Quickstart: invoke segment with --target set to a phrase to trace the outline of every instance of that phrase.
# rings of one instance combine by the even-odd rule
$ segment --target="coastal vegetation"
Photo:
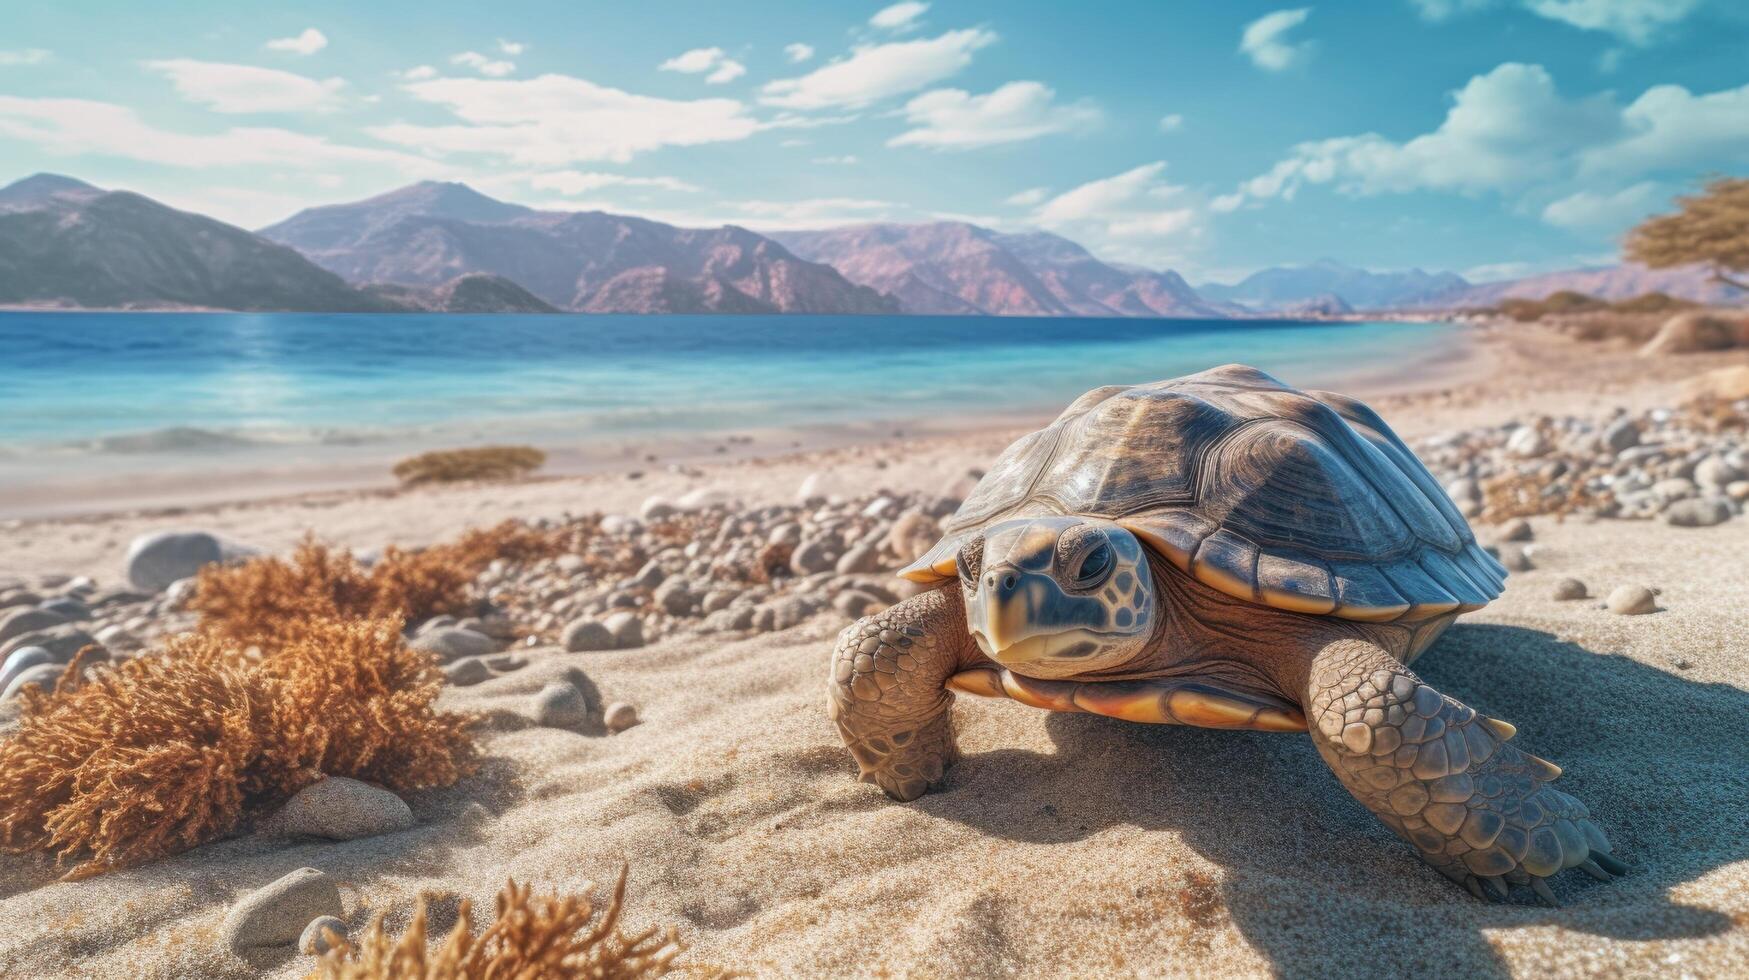
[[[630,937],[618,929],[626,883],[624,867],[598,920],[589,894],[532,894],[532,887],[511,880],[497,893],[495,918],[479,936],[472,933],[471,902],[462,901],[454,928],[433,948],[427,939],[428,911],[423,899],[406,930],[391,940],[379,913],[356,946],[343,941],[323,956],[314,975],[322,980],[485,980],[495,978],[585,977],[613,980],[661,976],[669,972],[673,959],[684,951],[674,930],[652,926]]]
[[[530,446],[484,446],[460,449],[431,451],[402,460],[394,466],[393,473],[405,486],[478,480],[508,480],[526,476],[546,464],[546,453]]]
[[[1749,178],[1719,178],[1709,181],[1702,193],[1677,198],[1678,209],[1675,213],[1654,217],[1637,226],[1629,235],[1624,246],[1627,257],[1655,269],[1700,263],[1709,268],[1713,280],[1743,290],[1749,290]]]

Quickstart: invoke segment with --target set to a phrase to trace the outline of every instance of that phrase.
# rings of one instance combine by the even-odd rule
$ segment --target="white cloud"
[[[805,110],[839,106],[858,107],[893,96],[918,90],[951,76],[970,64],[973,52],[997,41],[997,34],[980,28],[949,31],[935,38],[856,47],[849,57],[829,63],[802,77],[770,81],[762,88],[762,101],[772,105]]]
[[[783,50],[786,57],[791,63],[800,63],[810,60],[815,54],[815,50],[812,46],[805,43],[796,42],[786,45]]]
[[[0,67],[27,66],[42,64],[52,60],[53,56],[51,51],[37,48],[13,50],[0,50]]]
[[[1183,127],[1184,119],[1183,114],[1173,113],[1163,116],[1159,121],[1158,126],[1161,131],[1167,133],[1177,132]]]
[[[1583,154],[1582,173],[1636,174],[1663,170],[1698,169],[1702,166],[1749,165],[1749,85],[1696,96],[1680,85],[1665,84],[1650,88],[1620,112],[1626,136],[1617,142],[1592,149]]]
[[[908,29],[914,26],[917,19],[929,9],[929,3],[912,0],[903,0],[882,9],[870,17],[868,23],[872,26],[887,30],[895,30]]]
[[[1100,254],[1115,260],[1157,267],[1180,261],[1182,247],[1202,234],[1202,217],[1198,205],[1183,188],[1163,180],[1166,164],[1158,160],[1106,178],[1091,181],[1043,200],[1032,211],[1031,220],[1040,226],[1065,233]],[[1031,199],[1030,191],[1009,200]]]
[[[401,72],[399,77],[407,81],[416,81],[429,79],[437,77],[438,72],[435,67],[428,65],[419,65]]]
[[[56,155],[73,156],[88,154],[184,168],[204,168],[259,165],[304,170],[328,170],[375,166],[390,169],[408,177],[451,177],[452,169],[438,162],[394,150],[334,144],[326,139],[278,128],[238,127],[211,134],[184,134],[155,127],[141,120],[133,109],[110,103],[79,99],[33,99],[0,95],[0,137],[21,140]]]
[[[1044,201],[1048,194],[1048,189],[1043,187],[1035,187],[1020,191],[1005,199],[1005,203],[1013,205],[1030,207]]]
[[[375,137],[430,153],[488,154],[530,166],[545,167],[592,161],[627,162],[638,153],[674,145],[697,145],[743,139],[766,127],[749,115],[741,102],[731,99],[675,100],[637,95],[570,76],[549,74],[526,80],[443,78],[409,83],[402,88],[418,100],[448,107],[464,124],[441,125],[391,124],[368,130]]]
[[[515,64],[507,60],[494,59],[474,51],[465,51],[452,56],[450,63],[473,68],[482,75],[492,78],[500,78],[512,74],[515,70]]]
[[[914,128],[888,140],[888,146],[914,145],[942,149],[964,149],[1027,140],[1050,134],[1082,130],[1097,124],[1101,117],[1097,107],[1085,101],[1067,105],[1054,105],[1055,91],[1037,81],[1009,82],[987,94],[975,95],[960,89],[937,89],[914,97],[902,110]]]
[[[1655,182],[1645,181],[1611,193],[1604,193],[1582,190],[1548,204],[1541,212],[1542,219],[1549,224],[1573,230],[1618,232],[1656,211],[1668,203],[1668,196]]]
[[[244,228],[260,228],[285,218],[302,209],[322,202],[312,195],[248,187],[218,185],[184,189],[170,189],[154,192],[151,197],[174,208],[207,216]]]
[[[1631,43],[1642,45],[1650,43],[1662,29],[1687,17],[1698,5],[1698,0],[1527,0],[1527,8],[1539,16],[1563,22],[1583,30],[1606,32]]]
[[[830,197],[785,201],[753,200],[730,203],[726,206],[736,213],[729,218],[731,223],[743,223],[751,227],[777,230],[807,228],[878,221],[888,216],[894,205],[887,201],[871,199]]]
[[[578,195],[609,187],[651,188],[676,192],[698,192],[702,188],[677,178],[662,176],[635,176],[598,172],[560,171],[535,174],[528,178],[529,185],[538,190],[551,190],[566,195]]]
[[[1257,67],[1270,71],[1281,71],[1306,60],[1313,46],[1311,41],[1293,43],[1286,38],[1289,32],[1307,20],[1311,11],[1310,7],[1274,11],[1247,24],[1242,33],[1239,51],[1248,56]]]
[[[1290,198],[1305,184],[1334,184],[1341,192],[1358,195],[1405,192],[1425,189],[1470,192],[1518,188],[1562,174],[1577,149],[1613,137],[1620,129],[1619,115],[1607,95],[1578,100],[1564,100],[1542,66],[1504,63],[1485,75],[1475,76],[1457,93],[1443,123],[1434,131],[1400,143],[1372,133],[1302,143],[1269,171],[1244,183],[1240,189],[1251,198]]]
[[[296,36],[269,40],[265,45],[267,49],[305,56],[311,55],[325,48],[329,41],[321,31],[311,26]]]
[[[1638,45],[1650,44],[1669,26],[1681,21],[1699,7],[1701,0],[1518,0],[1520,6],[1534,15],[1564,23],[1579,29],[1608,33],[1622,40]],[[1503,0],[1409,0],[1424,20],[1436,22],[1498,6]]]
[[[725,52],[719,47],[691,49],[658,65],[659,70],[693,74],[709,72],[705,79],[707,84],[723,84],[743,75],[746,70],[742,63],[726,57]]]
[[[222,113],[325,111],[335,107],[346,84],[339,78],[319,80],[285,71],[242,65],[199,61],[188,59],[145,61],[145,67],[169,77],[179,96]]]
[[[811,162],[818,165],[853,165],[858,164],[859,160],[858,156],[846,154],[847,155],[817,157],[812,159]]]
[[[526,43],[499,38],[496,43],[499,51],[503,54],[513,57],[519,56],[525,52],[528,46]]]

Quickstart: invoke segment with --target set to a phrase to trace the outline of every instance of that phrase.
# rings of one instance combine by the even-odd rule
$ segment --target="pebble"
[[[1647,587],[1636,585],[1622,585],[1614,589],[1606,599],[1606,606],[1610,612],[1621,615],[1637,615],[1657,612],[1655,593]]]
[[[1692,478],[1700,487],[1710,490],[1722,489],[1735,482],[1744,480],[1746,476],[1743,471],[1717,455],[1710,455],[1696,465]]]
[[[837,574],[852,574],[871,573],[880,571],[883,567],[878,548],[871,544],[864,543],[856,546],[845,552],[834,565]]]
[[[661,520],[672,517],[678,512],[673,503],[660,496],[653,496],[646,499],[640,507],[639,514],[641,520],[647,522]]]
[[[1680,527],[1708,527],[1723,523],[1731,518],[1735,512],[1730,499],[1715,496],[1679,500],[1667,506],[1661,515],[1668,524]]]
[[[124,560],[125,577],[134,588],[155,594],[163,591],[176,581],[194,576],[203,566],[246,555],[251,550],[227,544],[214,535],[203,531],[164,531],[137,537],[131,543]]]
[[[311,921],[323,916],[341,917],[344,911],[338,888],[331,877],[319,870],[306,867],[293,872],[242,898],[227,914],[221,927],[221,935],[226,946],[238,954],[252,948],[288,945],[297,941]]]
[[[542,726],[572,729],[581,727],[587,723],[589,714],[586,699],[576,686],[567,682],[554,682],[545,686],[534,696],[533,715],[536,722]]]
[[[1526,425],[1516,429],[1508,439],[1505,448],[1509,454],[1522,458],[1537,458],[1548,454],[1553,448],[1537,427]]]
[[[408,804],[393,792],[365,782],[341,776],[329,776],[304,788],[290,798],[283,807],[264,820],[258,832],[263,836],[308,836],[340,841],[376,836],[408,829],[415,824]]]
[[[64,669],[64,665],[53,663],[41,663],[24,668],[14,675],[0,696],[0,701],[11,700],[26,685],[37,684],[47,691],[52,689]]]
[[[1508,546],[1500,549],[1499,560],[1509,571],[1520,572],[1530,571],[1534,567],[1530,555],[1524,547]]]
[[[795,574],[803,576],[835,569],[838,556],[834,542],[828,538],[818,537],[803,541],[797,546],[791,558],[790,567]]]
[[[852,588],[840,592],[833,600],[833,606],[848,619],[856,619],[887,606],[881,599],[867,592]]]
[[[411,644],[413,648],[434,654],[440,663],[447,663],[463,657],[482,656],[499,652],[499,643],[491,638],[479,633],[457,627],[441,627],[420,634]]]
[[[0,645],[0,656],[9,655],[19,649],[29,646],[38,646],[48,650],[57,663],[64,663],[71,659],[80,649],[96,642],[91,635],[75,624],[68,623],[20,635]]]
[[[1634,419],[1627,417],[1623,417],[1610,424],[1600,436],[1600,445],[1612,454],[1619,454],[1638,445],[1640,438],[1640,431]]]
[[[0,644],[23,635],[44,630],[67,623],[67,617],[50,609],[38,608],[18,608],[10,612],[0,615]]]
[[[141,649],[145,646],[140,639],[127,629],[118,624],[105,627],[95,634],[96,641],[112,652],[133,652]]]
[[[637,614],[630,612],[620,612],[607,617],[603,624],[615,640],[615,646],[619,649],[629,649],[641,647],[645,644],[644,622]]]
[[[86,604],[78,599],[68,596],[60,596],[44,600],[39,606],[41,610],[58,614],[66,621],[88,621],[91,617],[91,610]]]
[[[1505,524],[1500,533],[1500,540],[1510,542],[1523,542],[1533,540],[1534,532],[1528,521],[1521,519],[1515,519]]]
[[[312,920],[300,935],[297,946],[300,952],[307,955],[323,955],[333,948],[326,933],[330,932],[342,939],[347,938],[348,926],[342,919],[328,914]]]
[[[617,645],[617,640],[613,633],[600,621],[593,619],[582,619],[571,622],[564,630],[560,641],[567,652],[590,652],[615,649]]]
[[[448,683],[457,687],[473,686],[491,678],[492,672],[479,657],[467,657],[443,667]]]
[[[53,664],[53,658],[49,651],[40,647],[25,647],[11,653],[0,666],[0,691],[5,691],[10,685],[12,680],[26,669],[43,664]]]
[[[636,709],[633,705],[622,702],[615,702],[608,705],[604,712],[603,721],[609,732],[619,733],[637,725],[640,720]]]
[[[1558,601],[1567,601],[1584,599],[1588,597],[1588,589],[1582,581],[1569,577],[1565,577],[1556,582],[1552,591],[1552,598]]]

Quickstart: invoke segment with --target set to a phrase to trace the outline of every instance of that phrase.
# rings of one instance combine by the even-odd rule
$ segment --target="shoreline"
[[[0,458],[0,521],[93,518],[117,514],[197,509],[340,492],[386,492],[398,489],[389,471],[397,461],[428,450],[492,443],[530,443],[548,454],[548,463],[535,479],[547,480],[766,459],[873,444],[895,438],[960,438],[995,432],[1017,434],[1044,425],[1061,410],[1061,403],[1046,404],[764,427],[705,433],[661,432],[648,437],[628,432],[581,441],[563,441],[517,434],[514,419],[487,419],[482,425],[503,425],[507,432],[497,437],[434,439],[415,430],[363,444],[260,443],[233,450],[190,448],[139,452],[77,453],[38,447],[38,458],[25,462]],[[1452,332],[1431,341],[1407,369],[1376,365],[1288,378],[1301,386],[1338,389],[1366,398],[1428,391],[1440,385],[1472,382],[1489,371],[1488,354],[1471,325],[1452,324]],[[118,433],[105,440],[149,440],[154,433]],[[215,442],[234,438],[226,433],[209,432]]]

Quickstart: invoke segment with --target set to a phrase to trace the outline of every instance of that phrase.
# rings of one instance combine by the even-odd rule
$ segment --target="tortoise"
[[[939,786],[957,754],[950,715],[956,692],[1006,698],[1048,710],[1097,713],[1131,721],[1307,734],[1344,787],[1441,873],[1480,897],[1508,897],[1516,883],[1553,903],[1545,878],[1574,866],[1604,881],[1627,870],[1581,802],[1552,786],[1561,769],[1510,744],[1514,726],[1482,714],[1420,680],[1409,666],[1455,618],[1499,596],[1507,570],[1477,543],[1468,524],[1423,465],[1371,408],[1339,393],[1296,390],[1254,367],[1228,365],[1166,382],[1097,388],[1079,397],[1050,425],[1011,444],[947,522],[940,542],[899,573],[923,590],[846,628],[837,639],[827,707],[862,777],[905,802]]]

